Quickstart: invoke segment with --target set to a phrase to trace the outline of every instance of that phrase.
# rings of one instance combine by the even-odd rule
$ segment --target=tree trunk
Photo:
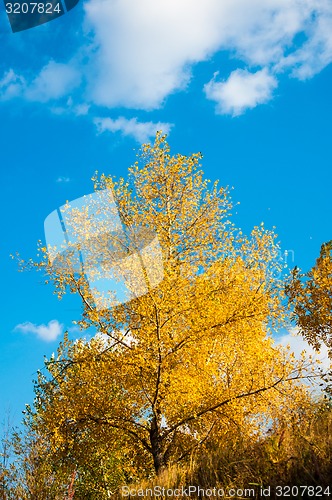
[[[160,435],[160,430],[156,416],[154,416],[151,423],[150,436],[150,440],[155,471],[158,476],[167,465],[162,439]]]

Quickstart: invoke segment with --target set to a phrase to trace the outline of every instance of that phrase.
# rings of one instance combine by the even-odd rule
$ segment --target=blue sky
[[[18,273],[16,263],[8,257],[17,251],[26,258],[36,256],[36,241],[44,238],[43,223],[48,214],[68,200],[72,200],[92,191],[91,177],[96,170],[115,175],[125,175],[141,143],[150,140],[158,128],[168,132],[172,151],[186,154],[201,151],[204,156],[202,165],[207,177],[233,187],[232,200],[240,203],[234,211],[235,222],[247,232],[262,221],[270,228],[275,225],[283,251],[289,250],[289,263],[305,270],[312,266],[322,243],[331,239],[331,166],[332,3],[326,0],[161,0],[87,0],[56,21],[19,33],[12,34],[3,7],[0,13],[0,72],[1,162],[3,230],[0,251],[2,282],[0,349],[0,415],[9,408],[16,423],[25,404],[33,399],[32,380],[43,363],[43,356],[53,353],[63,333],[80,314],[80,301],[74,296],[59,301],[36,273]]]

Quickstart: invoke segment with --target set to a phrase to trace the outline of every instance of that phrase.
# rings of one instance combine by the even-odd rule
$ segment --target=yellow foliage
[[[148,293],[111,309],[96,310],[85,276],[64,267],[55,268],[43,262],[39,265],[47,271],[60,296],[67,290],[81,294],[83,309],[82,319],[78,323],[83,328],[93,327],[106,337],[98,336],[89,342],[63,343],[56,359],[47,363],[52,381],[40,377],[36,413],[39,424],[49,436],[54,452],[62,454],[83,446],[85,456],[96,441],[121,465],[128,476],[139,469],[137,455],[148,473],[154,467],[157,473],[169,464],[185,459],[196,449],[226,433],[230,422],[236,423],[247,436],[265,431],[268,423],[282,413],[285,420],[306,396],[304,387],[295,382],[302,377],[302,364],[290,359],[281,348],[275,346],[270,335],[271,325],[283,323],[284,315],[282,287],[277,277],[280,270],[275,235],[262,226],[254,228],[250,237],[243,236],[229,220],[231,207],[228,191],[214,183],[211,188],[199,167],[201,154],[171,156],[165,137],[157,133],[155,145],[143,145],[140,161],[130,168],[128,182],[103,175],[94,179],[95,190],[112,188],[123,223],[129,228],[148,228],[156,231],[162,251],[164,278],[158,286],[149,288]],[[79,213],[75,213],[75,225],[80,221]]]
[[[320,349],[322,343],[329,347],[329,356],[332,357],[332,241],[321,245],[320,255],[312,269],[308,273],[301,275],[297,269],[294,270],[292,282],[287,286],[287,291],[290,301],[294,308],[294,316],[297,322],[300,332],[306,339],[316,350]]]

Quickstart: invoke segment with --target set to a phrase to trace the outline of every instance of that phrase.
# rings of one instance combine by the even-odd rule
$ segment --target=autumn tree
[[[115,198],[117,210],[131,242],[137,232],[156,233],[162,256],[163,277],[151,287],[151,276],[161,271],[155,267],[156,254],[145,255],[140,245],[133,246],[145,273],[146,293],[134,295],[131,299],[107,308],[99,307],[85,271],[72,264],[75,251],[62,254],[62,263],[54,266],[45,247],[41,248],[45,257],[36,266],[45,271],[59,297],[68,291],[80,294],[83,311],[78,323],[82,330],[92,327],[99,335],[90,341],[64,342],[57,356],[47,361],[48,376],[40,376],[33,415],[43,433],[47,436],[54,452],[77,458],[76,445],[87,455],[97,441],[103,453],[94,453],[98,463],[105,457],[124,467],[127,480],[139,471],[137,455],[148,474],[153,468],[158,474],[168,465],[185,459],[216,436],[225,433],[230,423],[249,435],[258,432],[281,413],[285,419],[295,406],[306,401],[305,390],[296,381],[304,376],[302,363],[297,363],[274,344],[270,334],[272,327],[283,322],[284,312],[278,247],[273,232],[257,226],[247,238],[230,223],[231,205],[228,191],[215,183],[210,187],[200,168],[201,154],[172,156],[165,137],[158,133],[154,145],[143,145],[138,162],[130,168],[128,181],[103,175],[94,179],[95,190],[109,192]],[[107,262],[130,254],[128,240],[120,242],[121,250],[114,247],[115,233],[89,233],[92,224],[88,208],[71,212],[72,229],[78,236],[78,247],[89,241],[87,253],[94,247],[103,258],[103,272],[107,273]]]
[[[296,268],[293,272],[292,280],[286,288],[290,303],[293,307],[294,317],[300,332],[307,341],[318,351],[323,343],[329,348],[329,356],[332,357],[332,240],[321,245],[320,255],[317,259],[315,264],[309,272],[303,274]]]

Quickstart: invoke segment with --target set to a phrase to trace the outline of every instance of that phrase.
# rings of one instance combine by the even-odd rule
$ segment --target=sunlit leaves
[[[236,423],[248,437],[282,414],[286,420],[300,402],[306,401],[305,389],[294,381],[302,377],[301,362],[296,363],[271,341],[269,328],[273,321],[283,323],[282,287],[275,235],[260,225],[246,238],[230,221],[232,204],[227,190],[205,180],[200,166],[201,154],[172,156],[165,137],[157,133],[155,145],[143,145],[139,160],[129,171],[128,182],[103,175],[94,177],[95,189],[112,189],[123,225],[131,229],[144,228],[156,231],[162,252],[164,279],[155,287],[150,286],[146,294],[112,308],[97,310],[84,275],[62,267],[53,267],[44,260],[36,266],[45,270],[60,296],[67,291],[80,294],[84,313],[77,323],[84,329],[92,326],[100,335],[89,341],[66,342],[60,347],[57,358],[47,362],[48,375],[37,383],[36,418],[41,429],[49,438],[53,453],[65,460],[72,459],[80,472],[90,466],[102,469],[101,456],[106,456],[119,466],[126,477],[148,475],[154,466],[157,474],[167,465],[184,459],[212,439],[225,434],[227,422]],[[82,225],[79,230],[82,238],[89,238],[89,227]],[[76,212],[71,225],[80,224],[80,214]],[[144,263],[153,269],[153,260]]]
[[[330,351],[330,356],[332,356],[332,240],[322,245],[319,258],[317,259],[316,263],[308,273],[301,275],[296,268],[293,273],[293,279],[287,288],[287,292],[291,303],[294,307],[295,318],[301,334],[302,334],[315,349],[319,349],[322,343],[328,346]]]

